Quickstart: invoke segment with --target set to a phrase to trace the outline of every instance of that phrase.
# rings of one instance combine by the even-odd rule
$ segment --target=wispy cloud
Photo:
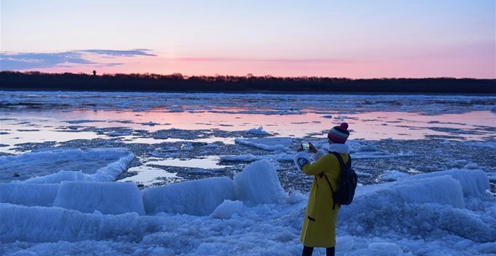
[[[113,50],[91,49],[86,50],[79,50],[62,52],[48,53],[12,53],[4,52],[0,53],[0,70],[24,70],[42,68],[48,68],[64,66],[81,65],[95,65],[114,66],[123,64],[125,63],[107,63],[97,62],[94,60],[89,60],[95,57],[103,57],[110,58],[125,57],[148,56],[157,56],[148,52],[152,50],[145,49],[123,50]]]
[[[349,60],[345,60],[328,58],[324,58],[318,59],[319,58],[311,59],[290,59],[292,58],[284,59],[268,59],[246,58],[204,58],[188,57],[183,58],[175,58],[174,60],[180,61],[191,62],[261,62],[284,63],[288,63],[286,64],[295,63],[339,63],[350,62]]]
[[[125,57],[146,56],[156,56],[155,54],[147,53],[152,50],[145,49],[125,50],[107,50],[92,49],[88,50],[82,50],[77,52],[84,53],[88,53],[100,55],[105,55],[117,57]]]

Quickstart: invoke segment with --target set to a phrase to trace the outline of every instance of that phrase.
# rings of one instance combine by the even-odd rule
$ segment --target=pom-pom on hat
[[[348,137],[349,137],[348,125],[346,122],[342,122],[340,126],[336,126],[331,129],[328,134],[328,139],[329,139],[336,143],[345,143]]]

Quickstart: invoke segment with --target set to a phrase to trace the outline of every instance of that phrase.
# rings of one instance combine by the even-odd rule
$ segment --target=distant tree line
[[[248,93],[258,92],[266,93],[366,93],[385,94],[389,93],[412,94],[457,94],[468,95],[472,94],[489,95],[496,95],[496,79],[448,78],[399,78],[357,79],[321,77],[290,77],[254,76],[250,74],[243,76],[192,76],[186,77],[179,73],[169,75],[147,74],[105,74],[101,75],[78,73],[45,73],[33,71],[28,72],[2,71],[0,75],[0,90],[46,90],[69,91],[111,91],[118,92],[122,91],[149,92],[225,92]]]

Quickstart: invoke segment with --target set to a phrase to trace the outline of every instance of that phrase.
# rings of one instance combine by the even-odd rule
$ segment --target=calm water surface
[[[449,139],[462,140],[481,140],[494,139],[495,114],[488,111],[477,111],[457,114],[425,115],[416,113],[394,112],[372,112],[368,113],[336,114],[331,113],[321,114],[305,110],[303,114],[281,115],[216,113],[206,112],[173,112],[153,111],[135,112],[137,111],[81,110],[75,109],[71,111],[50,110],[24,111],[2,113],[0,132],[0,151],[7,152],[17,144],[30,142],[37,143],[50,141],[61,142],[78,139],[93,139],[97,138],[108,139],[119,137],[124,138],[127,143],[160,143],[166,141],[180,141],[180,139],[162,139],[144,138],[133,133],[114,136],[108,133],[101,133],[98,129],[110,128],[147,131],[154,132],[159,130],[178,129],[187,131],[217,129],[229,132],[242,131],[263,127],[263,130],[275,136],[301,138],[308,135],[325,134],[329,128],[338,124],[343,121],[348,122],[354,139],[374,140],[387,139],[425,139],[431,136],[445,137]],[[222,141],[226,143],[233,143],[235,138],[224,138],[208,137],[192,140],[206,142]],[[95,128],[88,132],[88,127]]]
[[[251,137],[246,131],[260,129],[275,137],[301,138],[305,137],[324,138],[330,128],[344,121],[349,123],[351,139],[374,140],[390,139],[399,140],[419,140],[430,139],[492,141],[496,140],[496,97],[431,96],[393,95],[382,96],[358,95],[257,95],[128,93],[68,92],[0,92],[0,153],[18,154],[26,152],[30,148],[21,146],[26,143],[48,143],[48,148],[67,141],[100,139],[152,145],[167,142],[220,142],[233,145],[236,138]],[[124,179],[150,185],[159,178],[178,179],[175,172],[169,172],[167,166],[198,168],[205,170],[223,168],[217,156],[187,159],[178,159],[172,157],[140,159],[143,165],[129,168],[138,175]],[[164,136],[150,136],[159,130]],[[177,144],[173,151],[177,152]],[[172,133],[176,136],[166,136]]]

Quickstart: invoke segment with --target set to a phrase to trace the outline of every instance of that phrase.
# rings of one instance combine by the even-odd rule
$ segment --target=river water
[[[437,146],[438,141],[456,141],[463,151],[463,142],[485,142],[492,146],[496,140],[496,96],[436,96],[414,95],[303,95],[271,94],[133,93],[65,92],[48,92],[0,91],[0,155],[6,155],[27,153],[33,150],[66,147],[86,148],[119,146],[130,148],[139,160],[127,171],[138,175],[122,178],[123,181],[131,181],[146,185],[162,181],[166,178],[177,179],[176,174],[189,168],[214,169],[227,169],[229,175],[243,168],[231,165],[227,167],[219,160],[222,155],[236,155],[267,154],[263,151],[252,150],[236,144],[235,139],[257,137],[290,138],[295,142],[305,139],[323,139],[331,127],[347,121],[351,134],[349,139],[363,142],[387,140],[400,141],[419,141],[414,143],[390,143],[383,149],[387,154],[407,149],[422,152]],[[440,161],[459,158],[458,149],[444,147]],[[392,168],[378,160],[372,163],[363,163],[378,169]],[[475,157],[482,157],[478,164],[492,170],[493,164],[482,160],[488,158],[475,153]],[[216,147],[192,147],[196,142]],[[284,163],[279,168],[289,170],[291,163]],[[494,149],[484,148],[485,155],[491,155]],[[407,168],[410,162],[391,165]],[[412,163],[412,168],[418,168],[418,161]],[[184,151],[182,147],[190,147],[193,151]],[[187,178],[202,178],[194,176],[188,174]],[[285,145],[293,150],[295,145]],[[375,174],[368,178],[373,181]]]
[[[127,108],[127,100],[111,99],[116,107],[113,109],[75,105],[70,106],[71,100],[58,100],[57,104],[29,104],[25,103],[5,104],[0,110],[0,152],[15,153],[15,145],[26,143],[61,142],[79,139],[114,139],[118,137],[129,143],[160,143],[164,141],[178,141],[173,138],[152,138],[140,136],[144,131],[151,133],[162,130],[178,129],[187,132],[196,133],[207,130],[217,130],[230,132],[260,129],[274,136],[300,138],[314,134],[326,134],[329,129],[343,121],[348,123],[353,139],[374,140],[388,139],[411,140],[434,138],[443,138],[451,140],[491,140],[495,139],[496,114],[492,112],[489,104],[485,106],[477,105],[456,109],[448,102],[444,105],[438,103],[436,111],[428,113],[420,100],[417,112],[412,109],[415,102],[411,101],[406,110],[383,107],[385,111],[377,111],[378,105],[369,111],[353,109],[324,109],[313,106],[306,107],[303,103],[294,107],[290,101],[285,109],[278,112],[272,108],[262,108],[258,105],[250,106],[233,103],[231,107],[216,108],[215,102],[204,100],[205,104],[210,104],[210,110],[186,104],[179,109],[175,106],[166,106],[138,109]],[[203,137],[193,136],[190,141],[207,142],[222,141],[226,143],[233,143],[235,138],[217,137],[213,134],[207,134]],[[224,98],[219,96],[218,101],[229,101],[229,95]],[[494,102],[495,98],[488,98],[488,102]],[[281,101],[274,96],[274,101]]]

